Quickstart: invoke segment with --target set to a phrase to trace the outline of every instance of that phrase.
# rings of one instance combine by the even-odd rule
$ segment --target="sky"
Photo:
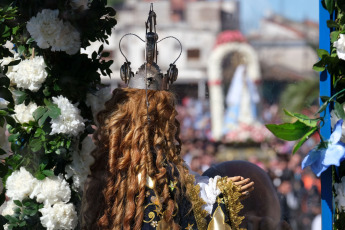
[[[259,23],[261,18],[270,14],[274,13],[285,16],[287,18],[297,21],[302,21],[308,19],[313,21],[318,22],[318,12],[319,0],[239,0],[241,5],[241,14],[242,30],[246,33],[259,28]]]

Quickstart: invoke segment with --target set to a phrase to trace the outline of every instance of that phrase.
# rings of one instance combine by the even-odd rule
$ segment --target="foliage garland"
[[[330,166],[339,166],[333,172],[333,196],[335,205],[335,209],[333,225],[334,230],[345,229],[345,147],[345,126],[343,123],[345,116],[344,108],[345,104],[345,13],[345,0],[321,0],[322,6],[336,19],[327,21],[327,26],[331,29],[330,38],[331,42],[330,49],[330,53],[323,49],[318,49],[317,53],[320,59],[312,68],[316,71],[328,71],[332,78],[333,87],[335,92],[332,97],[321,96],[320,98],[323,103],[317,112],[318,116],[315,118],[310,118],[305,115],[284,110],[285,114],[291,117],[294,121],[293,123],[275,124],[267,124],[266,126],[276,137],[289,141],[297,141],[293,149],[293,153],[296,153],[306,140],[315,133],[319,134],[321,139],[320,143],[312,150],[309,153],[302,163],[302,167],[311,166],[312,170],[319,176],[322,172]],[[329,107],[333,108],[331,115],[333,132],[329,140],[325,140],[320,134],[320,128],[324,125],[325,113],[322,113]]]
[[[6,201],[7,206],[0,217],[0,226],[6,229],[66,229],[79,228],[77,217],[82,194],[82,184],[89,171],[89,166],[92,162],[90,154],[91,138],[87,136],[92,133],[94,123],[93,114],[87,100],[89,94],[97,95],[97,91],[101,88],[101,75],[110,77],[112,61],[102,60],[110,54],[103,51],[103,45],[89,57],[81,53],[79,49],[88,47],[91,42],[99,41],[108,43],[107,39],[116,23],[114,10],[107,6],[107,0],[18,0],[0,10],[0,126],[6,126],[9,134],[10,149],[6,149],[3,132],[0,153],[1,157],[0,172],[4,188],[0,196],[0,206]],[[79,170],[84,170],[84,175],[76,175]],[[9,40],[12,44],[12,48],[8,48]]]

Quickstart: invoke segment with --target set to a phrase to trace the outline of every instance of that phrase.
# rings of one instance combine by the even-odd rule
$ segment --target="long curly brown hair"
[[[171,179],[180,181],[183,189],[184,185],[184,175],[188,173],[180,156],[181,142],[179,138],[180,125],[176,118],[177,113],[175,109],[175,98],[171,92],[148,90],[147,94],[149,105],[147,112],[146,95],[145,90],[133,89],[115,89],[112,98],[104,104],[106,108],[97,115],[98,127],[94,135],[98,148],[94,151],[95,163],[91,168],[92,174],[85,188],[82,216],[83,222],[83,229],[102,229],[106,230],[125,229],[141,229],[144,216],[144,205],[146,189],[146,179],[149,175],[155,182],[154,190],[158,196],[165,211],[163,218],[174,229],[179,229],[179,224],[174,222],[173,214],[176,209],[176,202],[181,191],[177,190],[174,197],[170,196],[168,183]],[[178,178],[168,178],[167,165],[173,171],[171,175],[176,175],[174,169],[178,169]],[[138,177],[139,172],[144,179],[139,182]]]

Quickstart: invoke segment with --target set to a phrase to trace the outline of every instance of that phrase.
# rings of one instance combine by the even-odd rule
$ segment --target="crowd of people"
[[[267,151],[267,145],[270,150],[276,153],[264,159],[260,159],[257,155],[252,155],[246,159],[260,167],[268,173],[277,192],[281,206],[281,219],[287,221],[294,230],[314,230],[321,229],[321,220],[320,216],[321,212],[321,181],[312,172],[309,168],[301,170],[301,162],[310,149],[320,140],[316,137],[310,139],[296,154],[292,155],[293,142],[286,142],[273,138],[269,143],[265,143],[265,151]],[[211,166],[218,163],[217,158],[220,149],[228,148],[229,143],[219,142],[213,142],[211,138],[210,116],[207,110],[208,102],[190,98],[183,98],[181,105],[176,106],[179,114],[178,118],[181,124],[182,155],[185,161],[192,170],[201,174]],[[277,105],[272,105],[263,111],[262,117],[264,123],[277,123],[279,122]]]

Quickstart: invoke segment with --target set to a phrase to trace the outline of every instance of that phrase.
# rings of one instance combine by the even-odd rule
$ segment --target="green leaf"
[[[26,221],[22,220],[24,221],[19,222],[19,227],[24,227],[26,225]]]
[[[326,101],[326,103],[325,101],[316,113],[317,114],[323,112],[327,107],[329,103],[329,101]]]
[[[39,119],[38,123],[40,127],[42,127],[48,116],[48,113],[47,113],[43,114],[43,116]]]
[[[8,88],[0,87],[0,97],[4,98],[6,100],[11,103],[14,103],[13,97],[11,92],[10,92]]]
[[[32,204],[32,200],[28,199],[27,200],[23,200],[22,204],[26,207],[28,207]]]
[[[50,170],[43,170],[42,173],[48,177],[50,176],[54,176],[54,172]]]
[[[43,173],[39,172],[35,174],[35,176],[38,180],[42,180],[46,178],[46,177]]]
[[[329,14],[332,14],[334,10],[335,4],[335,0],[326,0],[324,1],[325,3],[326,9],[328,10]]]
[[[15,100],[16,98],[16,104],[22,104],[25,100],[27,96],[28,95],[24,92],[19,90],[15,90],[12,92],[14,95]]]
[[[296,118],[301,122],[308,126],[312,127],[316,127],[319,120],[320,119],[312,119],[307,116],[303,114],[296,113],[292,113],[284,109],[285,114],[292,117]]]
[[[58,106],[54,104],[51,104],[47,106],[48,112],[47,111],[48,116],[52,118],[53,119],[54,119],[58,118],[61,113],[60,107],[59,109]]]
[[[21,61],[19,58],[18,60],[14,60],[9,63],[8,66],[14,66],[20,63]]]
[[[20,134],[18,132],[17,134],[13,134],[8,137],[8,140],[9,142],[13,142],[17,141],[17,137],[18,138]]]
[[[327,96],[320,96],[320,98],[323,103],[329,100],[331,98]]]
[[[293,154],[296,153],[299,148],[304,144],[307,139],[308,141],[308,139],[318,128],[319,127],[314,127],[302,137],[299,142],[296,143],[293,148]]]
[[[45,113],[46,113],[48,109],[44,107],[41,106],[39,107],[33,112],[33,116],[36,121],[38,121],[44,114]]]
[[[333,31],[333,33],[332,31],[330,35],[331,41],[332,43],[338,40],[338,39],[340,32],[341,31]]]
[[[284,140],[288,141],[292,141],[297,140],[303,137],[310,129],[310,127],[299,121],[294,122],[296,123],[287,123],[276,125],[278,124],[267,124],[266,127],[277,137]]]
[[[335,102],[334,108],[335,110],[335,112],[338,118],[345,119],[345,114],[344,110],[343,105],[339,104],[341,103]]]
[[[325,70],[325,66],[324,61],[322,58],[321,60],[314,64],[313,67],[314,70],[320,72]]]
[[[33,42],[35,40],[33,38],[29,38],[26,42],[26,44],[29,44]]]
[[[32,151],[35,152],[39,151],[42,147],[42,143],[40,139],[33,139],[31,140],[29,145]]]
[[[317,49],[317,53],[320,59],[321,58],[324,56],[330,56],[329,52],[323,49]]]
[[[99,54],[103,51],[104,47],[102,44],[99,48],[98,53]]]
[[[15,120],[12,116],[6,116],[5,118],[7,123],[13,127],[16,127],[17,124]]]
[[[327,27],[332,28],[339,28],[340,27],[335,21],[331,20],[327,20]]]
[[[15,200],[13,201],[17,206],[22,207],[22,203],[18,200]]]

